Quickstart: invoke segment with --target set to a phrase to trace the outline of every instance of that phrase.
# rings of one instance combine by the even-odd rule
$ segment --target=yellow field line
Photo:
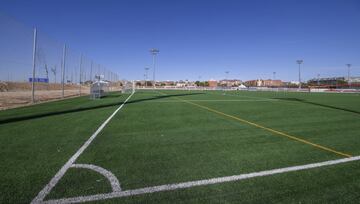
[[[299,138],[288,134],[286,133],[275,130],[249,121],[232,115],[227,114],[211,108],[188,101],[178,98],[180,100],[186,103],[191,104],[193,105],[217,114],[228,117],[233,119],[250,125],[261,129],[266,130],[275,134],[283,136],[289,138],[293,140],[307,144],[317,148],[320,149],[340,155],[346,157],[352,157],[352,155],[337,151],[327,147],[317,144],[311,142],[304,139]]]

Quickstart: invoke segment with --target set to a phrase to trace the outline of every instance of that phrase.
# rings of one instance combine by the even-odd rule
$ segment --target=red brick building
[[[217,87],[218,86],[218,82],[215,80],[209,80],[208,83],[209,83],[209,87]]]

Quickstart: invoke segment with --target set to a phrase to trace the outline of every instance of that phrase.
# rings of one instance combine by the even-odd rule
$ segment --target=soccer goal
[[[121,92],[124,93],[128,93],[130,94],[135,92],[135,82],[133,81],[127,81],[125,82],[124,82]]]

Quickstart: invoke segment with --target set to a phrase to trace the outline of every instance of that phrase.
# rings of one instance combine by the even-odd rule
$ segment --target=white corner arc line
[[[169,184],[157,186],[143,188],[110,193],[76,197],[45,201],[42,203],[51,204],[59,204],[78,203],[116,198],[138,195],[142,194],[146,194],[158,192],[189,188],[197,186],[202,186],[221,183],[237,181],[247,179],[284,173],[316,168],[321,167],[328,166],[360,160],[360,156],[353,157],[327,161],[297,166],[288,167],[257,172],[243,174],[230,176],[207,179],[173,184]]]
[[[91,143],[96,137],[104,128],[115,115],[125,104],[132,96],[135,93],[133,93],[115,110],[93,134],[78,150],[62,167],[55,175],[50,181],[38,194],[32,201],[31,204],[35,204],[43,202],[44,199],[52,189],[58,182],[63,176],[66,172],[76,160]]]
[[[94,165],[90,164],[75,164],[71,165],[71,168],[80,168],[89,169],[94,171],[102,175],[107,178],[110,183],[110,184],[112,188],[113,192],[120,192],[121,190],[120,184],[116,176],[111,172],[99,166]]]

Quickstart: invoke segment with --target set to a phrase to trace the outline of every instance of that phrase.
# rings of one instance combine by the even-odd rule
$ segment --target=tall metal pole
[[[320,85],[320,74],[317,74],[317,84],[319,88]]]
[[[299,74],[298,72],[299,82],[299,91],[301,88],[301,67],[300,66],[303,62],[303,60],[298,60],[296,61],[298,65],[298,70]]]
[[[145,67],[146,74],[145,83],[145,87],[147,87],[148,73],[149,67]]]
[[[275,85],[273,84],[276,78],[276,72],[273,72],[273,79],[271,83],[272,87],[273,86]]]
[[[61,66],[62,64],[62,70],[61,68],[62,74],[62,98],[64,98],[64,84],[65,72],[66,64],[65,66],[66,60],[66,44],[64,44],[63,51],[62,62]]]
[[[82,68],[83,58],[83,54],[81,54],[80,57],[79,72],[79,94],[81,97],[81,90],[82,86],[81,88],[82,84]]]
[[[226,75],[225,77],[226,87],[228,86],[228,77],[229,71],[225,71]]]
[[[156,86],[155,85],[156,81],[155,83],[155,79],[156,63],[156,59],[155,59],[157,54],[159,53],[159,50],[155,48],[151,48],[153,49],[150,49],[150,53],[152,54],[153,58],[153,88],[155,89]]]
[[[93,65],[93,61],[91,61],[90,72],[90,79],[88,80],[92,81],[93,80],[92,75]]]
[[[156,85],[155,82],[156,84],[155,79],[155,69],[156,71],[155,62],[155,56],[153,53],[153,87],[155,90],[156,87]]]
[[[348,87],[351,88],[350,74],[350,70],[351,64],[346,64],[346,65],[348,68],[347,72],[348,70],[348,78],[347,76],[348,80]]]
[[[36,54],[37,48],[36,50],[37,44],[37,30],[38,29],[34,28],[33,35],[33,62],[32,79],[32,95],[31,102],[34,103],[35,103],[35,78],[36,62]]]

